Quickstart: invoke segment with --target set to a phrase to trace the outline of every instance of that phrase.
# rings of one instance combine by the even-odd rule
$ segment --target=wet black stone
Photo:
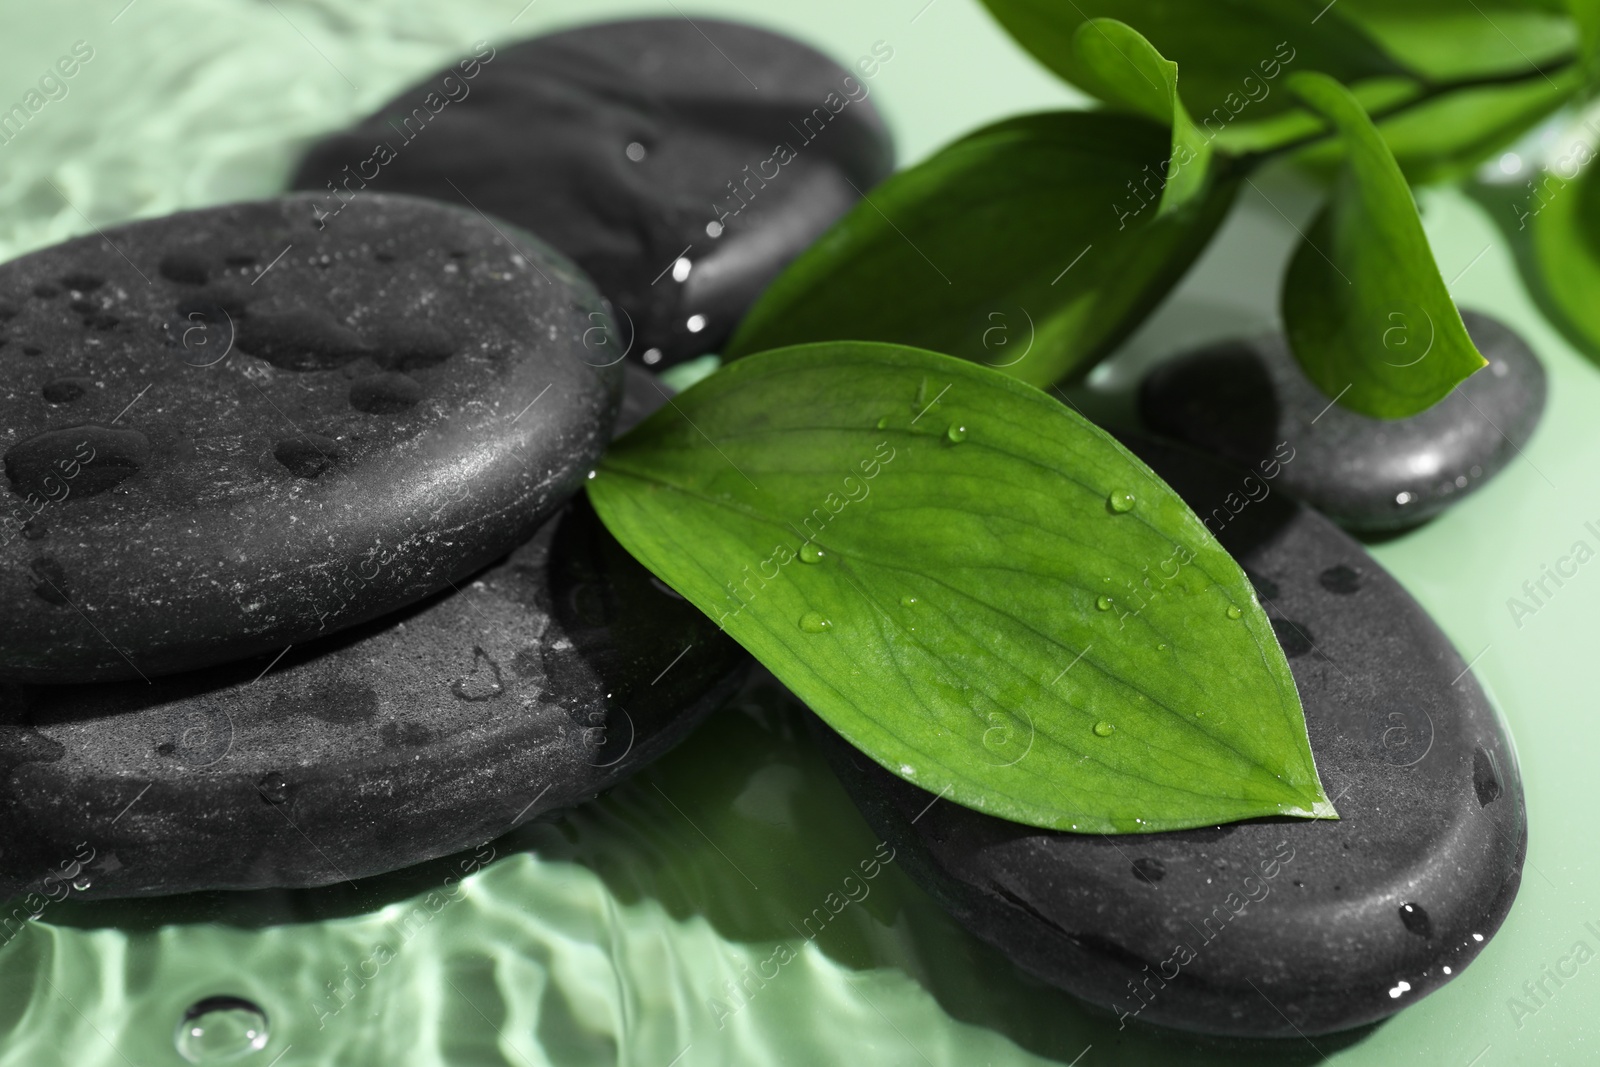
[[[1546,373],[1535,354],[1511,328],[1480,312],[1462,311],[1463,321],[1489,363],[1428,411],[1407,419],[1378,421],[1333,404],[1306,378],[1279,335],[1217,344],[1158,366],[1142,383],[1139,399],[1140,416],[1151,429],[1213,452],[1258,471],[1271,486],[1297,496],[1350,530],[1374,532],[1402,529],[1429,519],[1486,482],[1520,455],[1541,418],[1547,391]]]
[[[753,27],[698,17],[632,20],[584,27],[479,53],[403,92],[362,123],[315,146],[298,167],[292,187],[321,194],[329,229],[341,224],[340,203],[381,190],[421,194],[476,207],[526,228],[577,260],[621,313],[595,322],[610,327],[612,349],[661,366],[719,348],[762,287],[893,168],[890,139],[871,99],[874,75],[892,51],[884,44],[847,70],[802,43]],[[672,269],[680,257],[690,263],[687,276]]]
[[[317,228],[314,198],[298,196],[214,208],[128,224],[48,249],[0,264],[0,294],[100,279],[88,300],[121,324],[104,336],[61,300],[25,300],[8,327],[28,343],[0,348],[0,457],[0,679],[72,683],[156,676],[270,652],[376,618],[451,586],[526,540],[582,483],[608,440],[621,392],[622,369],[594,356],[585,340],[607,304],[569,261],[511,224],[421,198],[370,194],[343,210],[336,226]],[[32,521],[50,529],[49,553],[69,577],[73,611],[46,601],[28,567],[39,548],[21,532]],[[389,265],[374,260],[377,249],[395,253]]]
[[[1135,1023],[1235,1036],[1300,1038],[1368,1024],[1413,1003],[1468,965],[1503,921],[1519,886],[1526,844],[1525,810],[1515,761],[1503,727],[1460,656],[1422,608],[1350,538],[1318,514],[1278,493],[1252,504],[1219,537],[1244,566],[1279,586],[1278,609],[1314,632],[1321,654],[1290,659],[1322,780],[1340,820],[1260,819],[1208,830],[1109,836],[1045,831],[997,819],[944,801],[888,773],[815,721],[824,749],[878,835],[896,848],[906,869],[958,920],[1040,978]],[[1201,513],[1239,485],[1241,471],[1176,448],[1135,442],[1132,447]],[[1359,592],[1330,593],[1318,576],[1339,563],[1361,571]],[[1161,863],[1159,887],[1130,880],[1130,858]]]
[[[581,804],[664,753],[738,689],[749,661],[698,609],[659,590],[580,499],[503,561],[422,604],[342,633],[295,647],[274,664],[271,656],[153,680],[74,686],[0,685],[0,898],[38,890],[58,862],[84,841],[117,866],[89,864],[89,898],[142,896],[204,890],[326,885],[385,872],[486,842],[526,821]],[[569,606],[581,598],[593,606],[593,616],[579,619]]]

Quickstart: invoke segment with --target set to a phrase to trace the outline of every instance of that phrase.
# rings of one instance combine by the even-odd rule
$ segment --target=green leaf
[[[1137,111],[1172,129],[1171,151],[1164,167],[1165,181],[1158,214],[1168,214],[1203,193],[1211,152],[1211,142],[1197,130],[1178,96],[1178,66],[1164,58],[1142,35],[1125,23],[1103,17],[1082,23],[1075,35],[1074,44],[1094,84],[1093,92],[1102,99]]]
[[[843,736],[895,774],[971,808],[1033,825],[1086,832],[1145,832],[1193,827],[1263,815],[1333,816],[1318,779],[1294,682],[1272,630],[1243,572],[1175,493],[1108,435],[1039,391],[991,370],[935,353],[889,345],[838,342],[763,353],[725,367],[612,445],[588,489],[603,522],[637,559],[713,618]]]
[[[1025,49],[1070,83],[1095,92],[1096,77],[1073,44],[1080,25],[1094,17],[1113,17],[1130,25],[1183,71],[1182,96],[1190,115],[1209,134],[1269,117],[1295,105],[1276,80],[1286,70],[1322,70],[1348,83],[1407,72],[1361,29],[1345,20],[1337,4],[1319,14],[1315,6],[1294,0],[1075,0],[983,0],[995,17]]]
[[[1445,81],[1497,73],[1508,73],[1551,62],[1575,50],[1578,33],[1561,0],[1355,0],[1340,0],[1338,9],[1348,21],[1360,27],[1406,67],[1430,81]],[[1575,4],[1588,4],[1592,0],[1574,0]]]
[[[1516,189],[1520,201],[1518,227],[1528,228],[1525,236],[1531,255],[1534,277],[1530,290],[1557,327],[1592,361],[1600,364],[1600,276],[1600,179],[1596,178],[1595,151],[1580,141],[1576,147],[1583,154],[1541,177],[1531,189]],[[1562,169],[1573,177],[1561,177]]]
[[[1085,371],[1129,333],[1174,285],[1209,240],[1233,199],[1234,182],[1213,180],[1203,194],[1158,219],[1163,163],[1172,156],[1169,130],[1130,115],[1056,111],[1009,120],[969,135],[879,185],[783,272],[746,316],[724,354],[731,358],[790,344],[843,339],[887,341],[936,349],[1002,369],[1039,386]]]
[[[1292,258],[1282,286],[1281,309],[1291,347],[1310,378],[1329,396],[1361,414],[1382,418],[1400,418],[1421,412],[1447,395],[1460,382],[1486,363],[1471,341],[1434,261],[1408,186],[1389,149],[1351,92],[1324,74],[1304,73],[1291,77],[1290,88],[1335,127],[1345,144],[1345,157],[1330,202],[1307,232]]]

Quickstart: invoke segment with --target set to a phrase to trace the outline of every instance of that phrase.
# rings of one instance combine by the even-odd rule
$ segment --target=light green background
[[[232,904],[234,914],[278,917],[262,926],[218,921],[214,898],[128,906],[59,905],[0,952],[0,1065],[19,1067],[176,1064],[172,1032],[187,1003],[224,991],[254,998],[272,1016],[271,1042],[240,1064],[634,1065],[916,1065],[1293,1063],[1491,1065],[1599,1063],[1600,962],[1591,962],[1518,1026],[1506,1001],[1581,938],[1600,948],[1582,923],[1600,925],[1593,792],[1600,735],[1593,707],[1600,567],[1586,568],[1519,629],[1505,602],[1600,519],[1592,413],[1600,407],[1600,377],[1536,314],[1490,221],[1459,193],[1433,190],[1422,196],[1428,235],[1458,299],[1516,324],[1546,361],[1553,387],[1546,421],[1521,461],[1438,521],[1372,551],[1437,617],[1504,711],[1520,751],[1532,832],[1523,889],[1502,931],[1464,975],[1352,1045],[1320,1039],[1259,1054],[1122,1031],[1027,978],[950,923],[893,864],[811,944],[793,930],[873,849],[874,841],[775,693],[759,693],[715,719],[661,765],[558,825],[530,828],[496,845],[500,857],[426,922],[401,923],[449,871],[314,893],[259,894]],[[480,38],[503,41],[604,16],[675,12],[674,3],[358,0],[146,0],[82,3],[0,0],[0,110],[19,100],[46,67],[81,38],[96,56],[0,155],[0,257],[133,217],[274,192],[306,139],[350,121]],[[908,161],[992,117],[1076,100],[1013,45],[972,0],[699,2],[683,11],[739,17],[795,34],[847,62],[884,40],[896,54],[870,86]],[[1149,361],[1187,343],[1272,324],[1277,274],[1313,195],[1280,174],[1251,196],[1177,294],[1093,380],[1093,393],[1123,392]],[[719,984],[783,946],[796,954],[736,1015],[718,1020]],[[382,942],[394,956],[335,1016],[324,989]]]

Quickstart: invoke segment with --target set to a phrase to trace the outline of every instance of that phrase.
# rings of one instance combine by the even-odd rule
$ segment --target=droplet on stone
[[[168,280],[182,284],[203,285],[209,280],[208,268],[202,259],[194,255],[186,253],[171,253],[161,259],[158,266],[159,274]]]
[[[639,162],[643,160],[647,155],[647,151],[644,145],[636,140],[628,144],[625,149],[625,155],[630,161]]]
[[[274,447],[274,457],[295,476],[308,479],[317,478],[333,467],[339,455],[339,446],[332,440],[317,434],[308,434],[303,436],[281,440]]]
[[[269,1022],[264,1010],[253,1002],[237,996],[222,995],[204,998],[186,1009],[177,1029],[175,1043],[178,1053],[191,1064],[208,1064],[228,1062],[265,1048],[270,1038]]]
[[[415,407],[425,395],[422,385],[407,374],[396,372],[384,372],[363,377],[352,382],[349,392],[349,402],[352,408],[369,414],[384,415],[401,413]]]
[[[1426,911],[1419,905],[1410,902],[1400,904],[1399,911],[1400,918],[1407,930],[1414,934],[1426,938],[1432,938],[1432,928],[1430,919]]]
[[[83,397],[91,383],[85,378],[59,378],[46,383],[41,389],[41,394],[46,401],[55,404],[70,403]]]
[[[1359,572],[1344,564],[1339,564],[1320,572],[1319,582],[1323,588],[1329,592],[1340,595],[1349,595],[1359,591],[1361,584]]]
[[[150,459],[150,445],[144,433],[87,424],[42,432],[13,445],[4,455],[5,471],[17,492],[24,496],[32,494],[51,500],[92,496],[112,488],[139,471]]]
[[[280,805],[286,803],[288,799],[289,787],[284,775],[276,771],[272,771],[263,776],[257,784],[258,791],[263,801],[273,805]]]

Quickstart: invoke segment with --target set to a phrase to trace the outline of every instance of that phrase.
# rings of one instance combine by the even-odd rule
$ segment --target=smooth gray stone
[[[1541,418],[1547,391],[1546,373],[1530,347],[1508,327],[1485,314],[1463,310],[1462,317],[1476,345],[1490,362],[1430,410],[1401,420],[1375,420],[1334,404],[1304,374],[1280,335],[1215,344],[1157,367],[1144,379],[1139,396],[1140,415],[1149,428],[1253,468],[1293,454],[1292,462],[1283,463],[1276,485],[1315,507],[1347,529],[1366,532],[1392,531],[1421,523],[1478,488],[1520,455]]]
[[[345,210],[335,226],[318,226],[312,198],[303,195],[189,212],[120,226],[0,264],[0,443],[6,477],[0,501],[0,677],[47,684],[149,678],[285,648],[374,618],[447,588],[524,542],[582,483],[607,443],[619,401],[622,372],[590,331],[606,304],[576,268],[533,238],[471,211],[418,198],[372,195]]]
[[[1314,756],[1340,820],[1261,819],[1205,829],[1143,835],[1074,834],[1036,829],[951,804],[887,772],[815,720],[825,752],[878,834],[896,848],[906,868],[955,918],[1028,971],[1131,1024],[1146,1023],[1213,1035],[1297,1039],[1369,1024],[1415,1002],[1450,980],[1475,958],[1505,918],[1520,884],[1528,830],[1517,762],[1503,725],[1448,639],[1412,598],[1356,542],[1314,511],[1274,494],[1252,503],[1219,532],[1221,541],[1246,569],[1283,645],[1304,705]],[[1133,448],[1201,514],[1248,478],[1244,472],[1171,446],[1132,442]]]
[[[874,75],[893,57],[893,46],[878,41],[847,69],[805,44],[757,27],[697,16],[630,20],[590,25],[477,53],[403,91],[360,124],[316,143],[299,164],[291,187],[320,193],[332,227],[344,201],[357,202],[373,189],[414,193],[477,208],[533,231],[579,263],[622,314],[605,324],[631,358],[662,367],[720,348],[750,304],[773,277],[893,169],[893,146],[871,98]]]
[[[582,803],[664,753],[737,689],[749,659],[707,617],[661,585],[620,547],[581,499],[503,562],[421,605],[285,654],[161,679],[71,687],[0,685],[0,898],[44,899],[144,896],[204,890],[327,885],[386,872],[486,842],[523,822]]]

